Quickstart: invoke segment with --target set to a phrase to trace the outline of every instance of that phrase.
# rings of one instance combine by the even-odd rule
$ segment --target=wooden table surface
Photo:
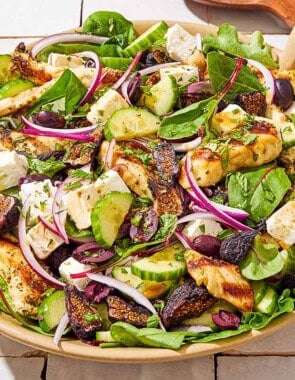
[[[273,335],[249,345],[242,346],[230,352],[181,362],[152,364],[106,364],[69,359],[47,354],[14,342],[0,335],[0,380],[24,379],[71,380],[76,378],[80,380],[113,380],[118,378],[122,380],[169,380],[174,379],[195,380],[257,380],[292,380],[295,376],[295,326],[291,326]],[[242,31],[262,30],[266,35],[267,41],[281,48],[285,45],[290,28],[273,15],[262,11],[246,11],[212,8],[186,0],[47,0],[0,0],[0,53],[10,52],[21,41],[28,42],[37,37],[78,26],[91,13],[97,10],[117,10],[130,19],[167,19],[192,22],[219,24],[225,22],[233,23]]]

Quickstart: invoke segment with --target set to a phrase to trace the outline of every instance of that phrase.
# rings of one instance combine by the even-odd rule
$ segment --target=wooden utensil
[[[220,7],[225,7],[247,9],[261,9],[269,11],[273,13],[284,21],[285,21],[287,25],[291,27],[295,26],[295,0],[192,0],[209,6]]]

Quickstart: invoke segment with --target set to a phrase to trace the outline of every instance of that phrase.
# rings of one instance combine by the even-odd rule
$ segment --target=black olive
[[[157,64],[158,63],[154,57],[154,54],[151,52],[147,54],[145,61],[146,66],[152,66]]]
[[[19,217],[19,209],[20,203],[17,198],[16,198],[12,196],[8,196],[1,194],[0,195],[0,232],[3,233],[8,231],[15,227],[17,225]]]
[[[292,86],[289,80],[283,78],[279,78],[274,80],[275,86],[274,103],[279,106],[280,106],[283,111],[287,110],[291,105],[293,101],[294,97],[294,91]]]
[[[41,111],[36,114],[31,116],[34,123],[39,125],[43,127],[53,128],[57,128],[61,129],[65,127],[66,121],[63,117],[54,112],[50,111]]]

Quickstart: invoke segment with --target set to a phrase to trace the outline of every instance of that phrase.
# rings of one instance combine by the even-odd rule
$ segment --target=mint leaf
[[[216,37],[211,34],[207,34],[203,39],[203,47],[205,54],[212,50],[217,50],[221,51],[230,55],[253,59],[258,61],[270,68],[278,68],[278,63],[272,58],[272,48],[264,42],[263,34],[258,31],[254,32],[251,37],[250,43],[243,43],[239,41],[238,35],[237,31],[235,27],[229,24],[225,23],[219,27]]]
[[[42,174],[46,175],[50,178],[51,178],[59,171],[65,168],[66,166],[63,162],[56,159],[53,156],[46,160],[42,160],[28,156],[28,169],[30,174],[33,173]]]
[[[253,280],[259,280],[267,278],[280,272],[284,265],[284,261],[282,257],[277,248],[273,245],[264,243],[260,236],[258,234],[253,241],[252,246],[246,256],[240,264],[240,268],[242,275],[248,279]]]

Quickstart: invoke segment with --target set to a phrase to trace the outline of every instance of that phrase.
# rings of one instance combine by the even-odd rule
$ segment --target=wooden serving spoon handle
[[[285,49],[279,57],[280,67],[280,69],[285,70],[295,69],[295,27],[294,27],[288,38]]]
[[[195,1],[209,6],[222,7],[242,8],[247,9],[263,9],[269,11],[273,13],[286,22],[287,25],[291,27],[295,26],[295,0],[193,0]]]

